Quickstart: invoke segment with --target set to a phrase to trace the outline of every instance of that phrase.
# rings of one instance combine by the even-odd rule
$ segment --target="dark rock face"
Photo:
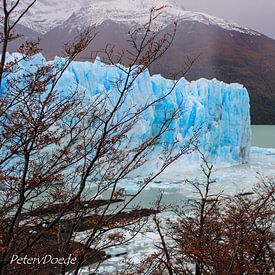
[[[179,69],[187,54],[190,58],[200,55],[197,61],[185,77],[189,80],[197,79],[203,77],[209,79],[215,78],[228,83],[236,82],[241,83],[248,89],[251,101],[251,115],[253,124],[275,124],[275,41],[265,36],[261,36],[249,35],[233,31],[226,31],[214,26],[210,26],[198,23],[186,23],[179,24],[176,38],[173,44],[161,61],[152,68],[154,73],[160,71],[167,77],[171,68]],[[165,67],[160,65],[165,63]]]
[[[236,82],[241,83],[248,89],[251,100],[251,115],[253,124],[275,124],[275,41],[263,35],[251,35],[235,31],[226,30],[214,25],[207,25],[199,22],[189,21],[183,21],[178,24],[177,33],[172,45],[162,58],[157,61],[150,69],[152,74],[159,73],[168,78],[173,74],[179,72],[182,68],[187,56],[191,59],[200,56],[185,77],[189,80],[195,80],[201,78],[205,78],[210,79],[214,78],[229,83]],[[129,26],[107,20],[97,27],[98,34],[90,48],[80,55],[78,60],[92,60],[91,51],[98,51],[105,47],[108,43],[116,45],[116,50],[126,49],[130,46],[127,43],[127,34]],[[43,54],[48,58],[52,58],[56,55],[62,55],[62,47],[67,41],[72,40],[79,32],[68,24],[64,24],[53,29],[41,37],[41,46],[43,50]],[[167,26],[162,32],[172,32],[172,26]],[[28,36],[32,38],[34,33],[27,32]],[[15,49],[15,44],[10,48]]]

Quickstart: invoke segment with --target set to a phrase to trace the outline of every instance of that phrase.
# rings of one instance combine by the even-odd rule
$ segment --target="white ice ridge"
[[[189,82],[182,77],[168,96],[142,113],[140,118],[130,133],[134,143],[156,134],[165,119],[176,110],[180,110],[180,115],[169,125],[169,129],[162,137],[162,143],[168,145],[177,140],[182,144],[191,137],[196,129],[201,128],[199,137],[200,145],[203,151],[214,159],[229,162],[247,162],[249,157],[251,136],[250,123],[250,108],[248,92],[242,85],[236,83],[227,84],[217,80],[200,79],[196,81]],[[113,105],[119,97],[119,93],[113,84],[116,80],[125,78],[125,74],[116,66],[106,65],[98,59],[93,63],[73,61],[63,75],[59,82],[58,89],[67,91],[77,86],[79,90],[84,90],[91,101],[99,94],[107,94],[110,101]],[[136,110],[140,109],[147,104],[167,94],[174,85],[174,81],[166,79],[159,75],[150,75],[148,69],[139,75],[129,91],[117,115],[117,119]],[[31,61],[20,64],[27,70],[33,70],[33,66],[47,63],[42,55],[38,53]],[[57,56],[53,62],[57,64],[63,61]],[[7,61],[13,58],[19,54],[8,55]]]

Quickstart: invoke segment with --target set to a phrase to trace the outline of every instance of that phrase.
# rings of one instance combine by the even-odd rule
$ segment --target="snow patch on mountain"
[[[43,34],[58,26],[69,27],[71,30],[75,28],[80,29],[87,26],[98,25],[109,19],[118,23],[132,24],[143,24],[147,22],[149,18],[150,10],[153,7],[157,8],[164,7],[161,15],[157,20],[159,26],[166,26],[175,21],[189,21],[198,22],[209,25],[214,25],[230,31],[236,31],[252,35],[261,35],[250,29],[214,16],[199,12],[186,11],[183,5],[177,0],[89,0],[81,0],[77,1],[71,0],[66,0],[62,1],[56,0],[42,0],[37,2],[25,18],[23,19],[22,24],[42,34]],[[24,0],[26,2],[31,0]]]
[[[87,0],[77,0],[79,1],[71,0],[37,0],[37,2],[33,5],[29,11],[26,16],[24,16],[20,22],[23,25],[41,34],[44,34],[56,27],[63,24],[72,14],[76,12],[83,7],[87,5],[91,1]],[[20,5],[18,11],[23,10],[26,6],[32,2],[31,0],[24,0]]]

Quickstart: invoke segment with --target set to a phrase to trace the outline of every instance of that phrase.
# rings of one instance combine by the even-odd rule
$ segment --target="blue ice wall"
[[[249,157],[251,133],[250,128],[250,109],[248,92],[241,84],[227,84],[215,79],[211,80],[201,79],[189,82],[183,78],[176,83],[172,80],[168,80],[159,75],[150,76],[149,71],[144,71],[134,82],[130,89],[118,114],[118,117],[124,112],[134,111],[163,97],[164,98],[143,112],[140,119],[131,133],[136,140],[145,138],[158,132],[164,121],[176,111],[177,115],[169,125],[168,130],[162,137],[162,143],[168,145],[177,140],[181,143],[186,142],[193,134],[196,129],[200,129],[199,140],[201,149],[214,160],[246,162]],[[108,94],[112,102],[116,102],[119,96],[115,82],[120,79],[119,87],[123,86],[126,74],[116,66],[109,66],[97,60],[93,63],[89,62],[72,62],[58,83],[58,88],[64,92],[77,85],[78,89],[85,91],[92,102],[95,96],[101,93]],[[33,69],[33,64],[40,65],[46,62],[42,55],[38,54],[30,62],[22,62],[21,66],[28,70]],[[63,61],[57,57],[53,62],[57,64]],[[7,60],[11,59],[18,54],[8,55]]]

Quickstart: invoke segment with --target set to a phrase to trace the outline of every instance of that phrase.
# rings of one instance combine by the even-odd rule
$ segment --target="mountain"
[[[78,11],[82,7],[83,7],[91,1],[85,0],[80,0],[76,1],[72,0],[38,0],[29,11],[26,16],[24,16],[20,22],[26,27],[40,34],[44,34],[57,26],[61,25],[64,21],[68,19],[73,13]],[[19,9],[22,9],[32,1],[29,0],[23,0]]]
[[[88,26],[96,26],[99,33],[91,48],[80,56],[81,59],[90,59],[89,51],[103,49],[107,43],[115,44],[117,49],[127,49],[127,34],[129,30],[139,24],[143,24],[148,21],[150,8],[165,6],[162,13],[158,18],[154,27],[159,28],[164,32],[171,32],[174,20],[178,21],[177,33],[172,46],[162,58],[150,68],[152,73],[160,73],[166,77],[171,77],[171,73],[179,71],[187,56],[193,58],[200,55],[197,61],[186,76],[189,81],[203,77],[209,79],[216,78],[227,83],[236,82],[244,84],[248,89],[251,100],[251,108],[252,124],[275,124],[275,41],[262,34],[232,22],[203,13],[186,11],[179,0],[102,0],[98,1],[92,0],[81,0],[77,2],[72,0],[61,1],[53,0],[40,0],[22,22],[23,26],[28,30],[39,34],[44,55],[49,58],[62,54],[61,49],[65,42],[74,38],[80,30]]]
[[[200,22],[209,25],[215,25],[227,30],[233,30],[253,35],[260,35],[260,34],[247,28],[240,26],[236,23],[228,22],[223,19],[199,12],[186,11],[179,0],[91,0],[78,0],[80,1],[68,0],[63,1],[55,0],[39,0],[21,22],[25,26],[39,33],[44,34],[58,26],[63,25],[67,27],[69,26],[71,30],[83,28],[83,27],[102,24],[105,20],[111,20],[119,23],[130,24],[145,24],[148,20],[149,12],[152,7],[164,7],[162,15],[157,18],[158,25],[167,25],[176,20],[181,21],[187,21]],[[30,0],[24,0],[25,4]]]

